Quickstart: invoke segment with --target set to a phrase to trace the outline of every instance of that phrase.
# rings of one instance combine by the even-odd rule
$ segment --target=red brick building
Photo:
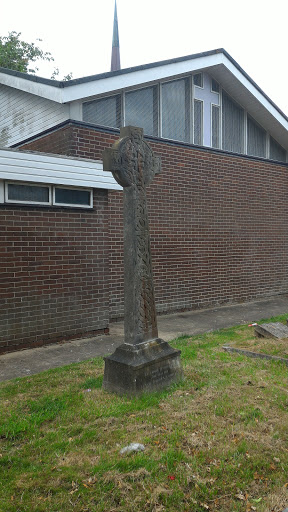
[[[148,195],[157,309],[162,313],[258,299],[287,292],[288,288],[288,224],[287,181],[288,119],[223,49],[211,52],[62,83],[58,83],[1,70],[0,83],[6,80],[0,92],[8,105],[2,131],[6,144],[23,150],[37,151],[101,161],[103,149],[110,146],[119,136],[119,126],[129,124],[140,125],[153,149],[162,159],[162,172],[154,180],[148,191]],[[19,318],[13,342],[6,337],[6,348],[28,343],[54,341],[61,338],[94,334],[108,328],[110,321],[123,315],[122,250],[122,192],[93,188],[94,209],[50,206],[0,202],[0,218],[7,235],[1,253],[12,255],[7,266],[7,282],[15,281],[14,292],[21,285],[17,295],[4,297],[8,290],[4,286],[2,315],[7,324]],[[33,250],[33,263],[28,273],[19,264],[25,257],[25,250],[28,258]],[[13,125],[17,111],[19,120],[21,108],[29,121]],[[18,267],[11,276],[11,265],[17,263]],[[23,333],[23,325],[28,326],[29,336]],[[42,285],[41,298],[35,296]],[[25,178],[20,184],[33,183]]]

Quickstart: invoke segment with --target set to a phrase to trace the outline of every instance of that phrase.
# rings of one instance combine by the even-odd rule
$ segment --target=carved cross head
[[[153,151],[143,137],[143,128],[127,126],[120,129],[120,139],[109,149],[105,149],[103,153],[103,170],[112,172],[115,179],[122,187],[138,186],[148,186],[154,178],[154,175],[160,173],[161,163],[160,157],[154,155]]]

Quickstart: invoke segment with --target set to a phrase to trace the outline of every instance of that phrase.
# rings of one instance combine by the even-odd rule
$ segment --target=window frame
[[[5,180],[4,183],[4,203],[9,204],[35,205],[47,206],[51,206],[52,204],[51,186],[44,183],[26,182],[11,180]],[[21,200],[9,199],[8,194],[8,189],[9,185],[16,185],[34,187],[38,187],[47,188],[48,190],[49,197],[48,201],[43,202],[37,201],[31,201]]]
[[[162,80],[158,83],[160,83],[159,96],[158,95],[159,101],[159,110],[160,118],[159,133],[160,133],[159,137],[164,139],[178,142],[191,143],[191,129],[193,129],[193,107],[191,103],[191,74],[186,75],[176,78],[172,78],[168,80]],[[190,140],[184,140],[175,138],[165,137],[163,135],[163,86],[170,84],[174,82],[178,82],[183,80],[185,84],[185,96],[184,100],[185,106],[185,112],[187,115],[187,106],[188,106],[188,114],[185,120],[185,127],[184,129],[188,136]],[[189,123],[189,127],[186,127],[187,123]],[[188,85],[188,95],[187,92],[187,83]],[[188,104],[186,106],[186,101]]]
[[[193,144],[199,146],[203,146],[204,136],[204,100],[200,99],[194,97],[193,102]],[[195,102],[198,102],[200,105],[201,103],[201,142],[199,143],[195,142]]]
[[[38,182],[32,182],[9,180],[0,180],[0,204],[6,204],[13,205],[51,207],[71,208],[92,209],[93,207],[93,188],[89,187],[78,187],[74,186],[57,184],[49,184]],[[26,201],[11,199],[9,199],[8,194],[8,185],[12,184],[17,185],[24,185],[38,187],[40,186],[48,188],[49,192],[49,202],[30,201]],[[56,203],[55,198],[55,190],[58,188],[73,190],[86,191],[90,192],[90,201],[89,205],[60,203]]]
[[[211,145],[211,149],[221,149],[222,144],[221,137],[221,107],[220,103],[219,105],[212,103],[211,102],[210,109],[211,109],[210,116],[210,132],[211,136],[210,139]],[[213,107],[217,108],[219,113],[219,132],[218,136],[219,140],[219,147],[217,147],[213,146]]]
[[[137,93],[138,91],[142,91],[148,89],[153,89],[153,117],[152,121],[154,134],[153,135],[144,133],[144,135],[150,136],[159,137],[160,127],[160,81],[159,83],[144,85],[142,87],[132,88],[123,91],[122,110],[122,118],[123,126],[128,126],[126,119],[126,96],[132,93]],[[156,115],[154,112],[155,96],[156,92],[157,106],[157,110]]]
[[[52,198],[52,202],[53,206],[67,207],[69,208],[73,207],[74,208],[87,208],[91,209],[93,206],[93,190],[92,188],[84,187],[78,188],[80,187],[66,186],[61,185],[57,184],[59,185],[53,185]],[[72,190],[86,191],[90,192],[90,202],[88,207],[88,205],[84,205],[69,203],[60,203],[56,202],[55,197],[55,193],[56,189],[61,189]]]
[[[192,76],[192,83],[194,87],[198,87],[199,88],[204,89],[204,85],[203,72],[201,71],[199,72],[193,73]],[[201,85],[198,85],[194,83],[194,78],[196,75],[200,75],[201,77]]]

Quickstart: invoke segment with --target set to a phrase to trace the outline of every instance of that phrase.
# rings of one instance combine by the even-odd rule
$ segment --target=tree
[[[38,68],[33,69],[29,66],[37,60],[55,61],[50,52],[45,52],[34,43],[30,43],[20,40],[21,33],[13,31],[9,32],[8,36],[0,37],[0,67],[2,67],[17,71],[34,74],[37,72]],[[36,40],[42,42],[39,38]]]
[[[34,74],[39,70],[36,66],[33,70],[30,66],[38,60],[42,60],[50,62],[54,60],[50,52],[45,52],[34,43],[28,43],[20,39],[21,34],[14,31],[8,33],[8,36],[0,37],[0,67],[22,72]],[[55,67],[51,78],[54,79],[59,76],[59,69]],[[64,77],[63,80],[68,80],[72,79],[72,73],[70,73]],[[41,42],[41,38],[36,40]]]

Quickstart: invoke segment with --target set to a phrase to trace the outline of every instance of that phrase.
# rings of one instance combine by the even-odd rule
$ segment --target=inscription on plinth
[[[161,389],[182,378],[182,370],[180,360],[180,352],[173,349],[165,342],[159,339],[158,334],[152,268],[146,194],[146,188],[151,182],[154,176],[160,172],[160,160],[154,153],[143,137],[143,130],[135,127],[125,127],[120,130],[120,138],[111,149],[104,150],[103,157],[103,171],[111,171],[115,179],[123,188],[124,217],[124,344],[105,360],[104,385],[105,389],[122,393],[138,393],[148,390]]]

